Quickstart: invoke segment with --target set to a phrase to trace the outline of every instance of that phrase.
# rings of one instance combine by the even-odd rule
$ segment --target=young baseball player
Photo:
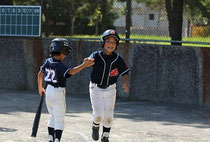
[[[65,97],[66,93],[65,89],[66,85],[66,78],[67,78],[76,73],[87,67],[91,66],[94,64],[94,60],[89,58],[85,58],[82,64],[76,67],[72,68],[70,68],[66,66],[61,62],[68,54],[72,49],[69,45],[68,40],[63,38],[56,38],[52,40],[52,41],[49,48],[51,56],[51,58],[46,59],[46,60],[43,65],[42,65],[38,74],[38,89],[40,96],[46,94],[46,105],[50,116],[48,124],[49,142],[59,142],[64,128],[64,118],[66,106]],[[46,83],[47,83],[47,87],[45,91],[42,85],[43,78]]]
[[[125,92],[129,93],[129,76],[128,74],[129,70],[127,66],[121,56],[115,52],[116,49],[120,39],[118,35],[115,30],[109,29],[104,32],[101,37],[100,41],[102,45],[103,50],[93,52],[89,57],[94,59],[95,63],[93,66],[92,72],[91,72],[89,89],[91,102],[93,111],[92,116],[92,122],[93,120],[92,129],[92,136],[93,140],[97,141],[99,138],[99,129],[101,122],[103,126],[103,130],[101,138],[101,142],[109,142],[109,137],[111,126],[112,126],[114,109],[116,97],[116,86],[117,78],[122,75],[123,83],[122,87],[123,87]]]

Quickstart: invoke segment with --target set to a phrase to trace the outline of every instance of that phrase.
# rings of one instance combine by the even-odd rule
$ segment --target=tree
[[[50,34],[59,35],[64,35],[83,34],[87,34],[102,33],[105,29],[114,27],[113,24],[115,19],[117,18],[117,14],[112,10],[113,8],[113,1],[115,0],[96,0],[98,1],[92,0],[64,0],[66,1],[60,0],[13,0],[17,3],[15,4],[34,5],[41,5],[42,2],[42,13],[43,11],[42,17],[43,25],[45,25],[43,29],[43,31],[47,33],[48,29],[52,32],[54,32]],[[95,16],[99,18],[95,20]]]
[[[100,31],[103,32],[107,29],[114,28],[114,21],[118,16],[118,14],[113,11],[113,6],[114,0],[98,0],[100,1],[99,6],[101,10],[102,16],[102,20],[100,24],[99,22]]]
[[[125,38],[128,39],[130,39],[130,28],[132,24],[132,0],[118,0],[116,1],[122,2],[126,2],[126,6],[121,8],[121,13],[126,16],[126,20],[125,23],[126,21],[125,32]],[[130,43],[129,42],[127,39],[126,43]]]
[[[210,25],[210,0],[183,0],[184,2],[172,0],[135,0],[138,2],[144,2],[149,8],[154,9],[162,9],[163,7],[163,5],[165,5],[168,19],[169,23],[169,35],[172,37],[172,40],[178,39],[182,39],[180,37],[178,38],[173,38],[175,36],[173,31],[170,30],[176,30],[172,28],[176,25],[173,25],[178,21],[174,19],[174,14],[177,15],[175,11],[178,9],[174,8],[175,5],[173,4],[179,4],[176,2],[180,2],[184,4],[183,7],[183,13],[190,23],[192,23],[196,25]],[[178,16],[177,16],[177,18],[182,18]],[[177,23],[177,25],[180,25],[180,23]],[[182,5],[183,4],[179,5],[182,6]],[[170,17],[173,16],[172,18]],[[179,6],[178,8],[180,8]],[[171,19],[173,20],[170,20]],[[173,22],[170,22],[171,21]],[[173,34],[173,37],[172,36]]]
[[[81,7],[76,8],[75,19],[75,27],[76,33],[81,34],[94,34],[99,32],[97,31],[96,33],[96,31],[99,26],[97,26],[98,24],[96,23],[100,21],[97,21],[96,16],[99,16],[101,12],[99,5],[99,1],[89,0],[85,2],[79,6]]]
[[[59,35],[72,35],[76,32],[77,32],[81,29],[81,31],[86,31],[81,28],[81,27],[87,27],[88,22],[88,19],[89,15],[86,14],[91,14],[89,11],[94,8],[94,1],[92,0],[79,0],[81,1],[75,0],[64,0],[66,1],[58,0],[15,0],[16,4],[33,5],[41,5],[42,3],[42,12],[43,32],[44,30],[46,37],[50,34]],[[93,8],[91,7],[91,3],[93,4]],[[87,22],[85,22],[83,21],[87,21]],[[79,19],[82,18],[81,20]]]
[[[127,0],[126,4],[127,2],[126,7],[126,37],[124,38],[129,39],[130,39],[130,31],[131,23],[132,19],[131,21],[131,16],[132,2],[131,0]],[[129,41],[126,41],[126,43],[129,43]]]
[[[91,15],[90,18],[90,23],[87,25],[91,26],[95,26],[95,35],[98,35],[99,33],[99,22],[103,21],[102,20],[102,14],[100,9],[98,8],[99,9],[95,9],[94,15]]]
[[[196,25],[210,25],[210,0],[185,0],[185,8],[187,13],[189,13],[189,17],[188,17],[191,22]]]
[[[161,10],[164,6],[165,4],[169,26],[168,28],[170,37],[171,37],[172,41],[181,41],[182,39],[182,33],[183,15],[183,10],[184,0],[135,0],[138,2],[144,2],[149,8],[154,9]],[[181,43],[172,42],[172,45],[181,45]]]
[[[182,41],[182,33],[183,17],[183,10],[184,0],[173,0],[173,2],[170,0],[165,0],[166,5],[166,9],[169,23],[169,33],[172,39],[172,41]],[[173,42],[170,44],[175,45],[182,45],[181,43]]]
[[[13,0],[1,0],[0,3],[0,5],[13,5]]]

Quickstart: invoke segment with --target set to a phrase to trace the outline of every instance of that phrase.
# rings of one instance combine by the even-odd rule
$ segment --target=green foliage
[[[102,14],[100,8],[99,8],[95,9],[95,10],[94,14],[90,16],[90,24],[89,22],[88,26],[95,26],[96,24],[96,22],[101,22],[102,20]]]
[[[47,19],[45,18],[48,18],[50,25],[47,27],[49,28],[51,32],[58,33],[60,32],[60,35],[65,34],[69,34],[71,30],[72,31],[77,34],[83,33],[87,32],[92,34],[95,33],[93,28],[98,23],[100,28],[101,27],[113,27],[113,25],[114,21],[117,17],[116,13],[112,10],[113,6],[113,0],[96,0],[98,1],[92,0],[14,0],[14,4],[17,5],[39,5],[43,4],[43,14],[42,19],[44,20],[43,23],[45,23]],[[106,7],[104,7],[105,2],[106,3]],[[101,10],[105,9],[105,11]],[[89,29],[91,30],[86,30]]]
[[[200,25],[210,25],[210,0],[185,0],[186,13],[187,12],[188,12],[190,16],[190,20],[193,24]]]
[[[77,31],[77,33],[84,32],[86,28],[87,27],[91,25],[92,26],[94,26],[96,21],[95,18],[95,16],[99,16],[97,14],[101,15],[100,14],[100,8],[97,2],[94,2],[91,0],[88,1],[86,0],[86,2],[82,4],[75,8],[75,15],[74,13],[75,19],[75,28]]]

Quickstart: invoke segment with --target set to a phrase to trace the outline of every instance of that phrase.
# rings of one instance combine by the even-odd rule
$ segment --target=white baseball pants
[[[114,114],[114,110],[116,98],[116,84],[114,84],[105,89],[98,88],[97,85],[97,84],[90,82],[89,89],[91,102],[93,111],[92,116],[92,121],[97,124],[103,123],[103,126],[108,128],[112,126],[113,118]]]
[[[63,130],[64,128],[64,118],[66,110],[66,103],[65,99],[66,93],[65,88],[61,87],[56,88],[51,85],[48,85],[46,91],[46,95],[45,99],[47,108],[50,115],[50,117],[48,123],[48,127],[56,128],[54,129],[56,130]]]

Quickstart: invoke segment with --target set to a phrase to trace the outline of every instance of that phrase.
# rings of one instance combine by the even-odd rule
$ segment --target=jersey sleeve
[[[57,68],[59,72],[60,72],[63,77],[67,78],[71,76],[72,75],[68,74],[68,71],[72,69],[70,68],[65,65],[61,63],[59,65],[58,63],[58,68]]]
[[[130,70],[124,61],[120,56],[119,58],[119,68],[118,66],[119,70],[119,74],[122,76],[129,73]]]
[[[47,64],[47,60],[45,60],[43,65],[40,67],[40,71],[44,73],[45,71],[46,66]]]
[[[89,57],[90,58],[96,59],[96,54],[99,52],[95,51],[97,52],[93,52]]]

